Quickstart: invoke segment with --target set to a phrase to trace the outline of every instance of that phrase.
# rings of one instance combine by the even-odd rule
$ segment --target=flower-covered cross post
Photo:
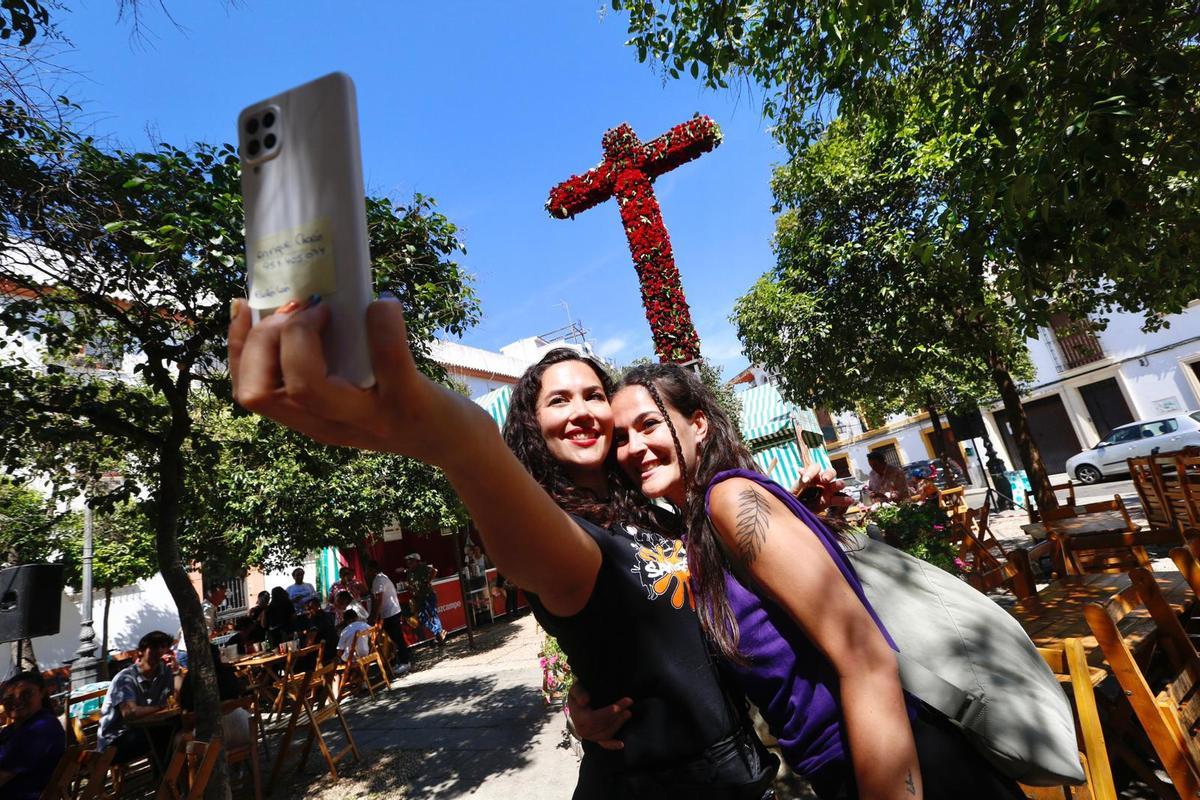
[[[564,219],[593,207],[615,196],[641,286],[642,296],[656,351],[662,362],[684,363],[700,358],[699,342],[684,295],[669,238],[652,186],[654,179],[716,147],[722,140],[720,129],[708,116],[698,116],[643,144],[629,125],[624,123],[606,132],[602,140],[605,157],[600,164],[581,175],[575,175],[551,190],[546,208],[553,217]]]

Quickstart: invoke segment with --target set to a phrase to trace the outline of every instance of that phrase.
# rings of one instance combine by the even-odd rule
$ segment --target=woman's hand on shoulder
[[[376,385],[364,390],[328,372],[320,337],[329,322],[330,309],[319,302],[293,311],[277,312],[252,327],[250,310],[244,299],[234,300],[229,333],[229,365],[235,400],[244,407],[327,444],[399,453],[440,465],[455,454],[446,445],[446,433],[466,424],[473,409],[467,408],[463,398],[427,378],[417,370],[407,339],[401,303],[393,300],[375,301],[368,307],[366,325]]]

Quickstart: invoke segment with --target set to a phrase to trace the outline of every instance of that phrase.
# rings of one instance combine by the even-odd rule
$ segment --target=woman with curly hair
[[[587,742],[574,798],[715,798],[758,800],[768,793],[776,761],[747,730],[742,699],[726,691],[705,644],[692,602],[682,542],[664,532],[647,502],[632,488],[611,457],[613,421],[609,400],[613,384],[600,365],[568,349],[554,350],[526,372],[515,388],[503,440],[488,415],[472,402],[418,372],[407,343],[400,303],[385,300],[371,304],[366,318],[376,385],[363,390],[327,373],[320,338],[329,314],[320,304],[271,316],[252,328],[243,301],[235,301],[229,335],[230,368],[237,402],[324,443],[406,454],[442,468],[467,507],[494,563],[512,582],[526,590],[541,624],[556,635],[574,670],[598,704],[638,708],[611,751]]]

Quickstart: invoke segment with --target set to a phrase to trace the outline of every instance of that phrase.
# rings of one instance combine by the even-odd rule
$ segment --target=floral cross
[[[606,132],[602,140],[605,157],[600,164],[581,175],[575,175],[552,189],[546,204],[547,211],[556,218],[565,219],[595,206],[615,196],[641,286],[642,297],[657,353],[661,361],[683,363],[700,357],[699,342],[684,295],[669,238],[652,186],[653,179],[717,147],[723,138],[719,128],[708,116],[697,116],[647,143],[642,143],[629,125],[624,123]]]

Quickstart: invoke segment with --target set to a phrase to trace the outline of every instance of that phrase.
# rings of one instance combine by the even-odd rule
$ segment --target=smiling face
[[[664,497],[682,508],[686,497],[687,488],[670,428],[648,390],[644,386],[630,385],[621,389],[613,399],[614,432],[618,463],[649,498]],[[679,446],[688,465],[696,465],[698,444],[707,437],[708,425],[704,412],[697,410],[690,420],[668,405],[667,409],[679,438]]]
[[[585,362],[571,360],[554,364],[545,370],[541,378],[541,387],[536,400],[536,420],[551,456],[560,463],[575,483],[602,494],[606,491],[603,464],[612,441],[613,416],[609,401],[599,377]]]
[[[13,724],[19,725],[42,709],[43,690],[35,684],[24,680],[11,682],[3,688],[3,704],[10,717]]]

